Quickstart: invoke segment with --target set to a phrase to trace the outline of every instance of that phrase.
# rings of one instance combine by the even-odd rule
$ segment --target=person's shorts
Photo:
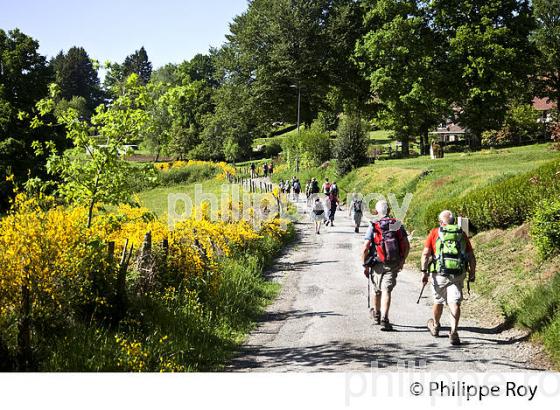
[[[455,276],[451,275],[447,276],[440,275],[436,273],[432,273],[432,292],[435,304],[460,304],[463,299],[463,287],[466,276],[466,273],[461,275]]]
[[[313,211],[312,213],[314,222],[315,221],[322,221],[326,219],[326,216],[324,210],[322,211]]]
[[[373,289],[374,293],[378,295],[383,291],[388,292],[392,291],[396,285],[398,272],[394,270],[389,269],[382,264],[377,264],[373,265],[372,270],[372,274],[370,275],[373,285]]]

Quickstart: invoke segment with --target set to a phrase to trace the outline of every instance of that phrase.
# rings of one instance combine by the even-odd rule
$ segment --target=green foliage
[[[538,111],[530,104],[512,104],[509,108],[506,114],[503,126],[498,130],[487,130],[482,133],[482,145],[486,147],[495,147],[517,145],[527,144],[536,141],[542,137],[544,131],[542,126],[538,122],[540,115]]]
[[[337,159],[337,170],[340,175],[344,175],[348,173],[353,169],[364,165],[367,161],[367,138],[363,122],[360,117],[354,114],[345,115],[337,130],[337,136],[335,148],[335,155]]]
[[[557,103],[557,107],[560,111],[560,46],[560,19],[558,19],[558,10],[560,10],[560,0],[533,0],[534,15],[537,25],[536,29],[532,33],[531,38],[538,51],[536,59],[535,85],[537,94],[542,97],[546,97]]]
[[[373,0],[363,2],[369,7],[364,21],[368,31],[356,46],[356,59],[364,76],[369,80],[371,92],[378,98],[377,117],[376,122],[381,126],[395,131],[398,140],[402,142],[403,156],[409,156],[409,139],[414,136],[423,135],[439,122],[448,109],[448,102],[442,96],[444,82],[449,81],[443,68],[444,45],[430,20],[430,10],[415,0],[401,1],[378,1]]]
[[[430,205],[425,214],[423,222],[424,227],[429,227],[436,221],[438,213],[444,209],[450,209],[457,215],[468,217],[476,230],[480,231],[497,228],[505,228],[521,224],[528,220],[537,211],[540,201],[560,196],[560,183],[558,177],[560,170],[560,161],[555,160],[527,173],[507,178],[503,180],[474,190],[460,197],[446,199]]]
[[[147,53],[143,46],[138,50],[137,50],[132,54],[126,57],[123,64],[123,69],[122,73],[125,79],[132,74],[136,74],[140,79],[142,84],[146,85],[149,81],[152,73],[152,63],[149,61]]]
[[[430,3],[433,13],[433,24],[436,31],[444,34],[446,63],[444,68],[446,89],[450,97],[450,101],[462,109],[457,118],[471,133],[471,148],[478,148],[483,130],[499,129],[503,121],[507,108],[508,99],[522,95],[530,89],[527,85],[529,77],[533,72],[532,62],[533,50],[528,40],[528,36],[534,25],[528,2],[515,0],[495,0],[487,1],[473,0],[461,1],[437,0]]]
[[[83,47],[71,47],[65,55],[62,51],[50,62],[55,72],[55,80],[60,89],[60,97],[64,100],[69,101],[76,97],[83,97],[89,115],[102,100],[102,93],[100,88],[100,84],[96,67]]]
[[[125,145],[137,140],[146,125],[147,120],[145,111],[146,97],[145,88],[140,84],[138,76],[134,74],[127,79],[125,93],[116,99],[110,107],[99,106],[89,122],[80,118],[76,110],[68,109],[56,120],[67,128],[67,138],[71,140],[75,149],[60,153],[52,143],[43,145],[38,142],[34,144],[38,155],[42,155],[48,150],[47,170],[49,174],[59,176],[61,180],[57,192],[68,201],[72,203],[87,204],[89,209],[88,228],[92,221],[94,207],[98,202],[115,205],[131,201],[132,189],[129,183],[131,176],[135,173],[141,178],[138,168],[133,167],[122,158],[126,153]],[[43,116],[54,110],[57,87],[52,87],[52,97],[38,103],[39,113]]]
[[[28,177],[45,177],[46,173],[44,169],[45,159],[34,157],[31,145],[33,141],[39,138],[46,141],[51,141],[61,148],[65,144],[59,131],[43,129],[30,129],[30,118],[26,113],[33,112],[36,102],[48,95],[48,85],[52,78],[52,72],[48,65],[45,57],[38,52],[39,46],[37,41],[16,29],[8,32],[0,29],[0,212],[6,209],[11,196],[13,185],[5,182],[8,175],[13,175],[15,184],[22,185]]]
[[[543,201],[536,207],[534,215],[531,221],[531,235],[541,258],[546,259],[560,252],[560,201],[557,196],[548,198]]]
[[[108,329],[94,322],[87,325],[78,322],[59,332],[52,332],[36,354],[40,357],[40,371],[204,371],[219,370],[231,356],[243,337],[251,328],[265,307],[278,292],[278,286],[266,280],[262,273],[282,247],[294,238],[293,227],[288,235],[282,239],[265,236],[246,252],[239,252],[219,262],[221,275],[218,288],[202,298],[199,292],[182,288],[168,292],[153,292],[137,297],[132,290],[133,282],[128,283],[131,288],[128,312],[117,329]],[[176,366],[180,364],[181,368],[167,366],[168,362]]]
[[[522,300],[521,306],[515,314],[517,322],[534,331],[538,331],[548,326],[558,313],[558,309],[560,306],[560,274],[556,274],[552,281],[547,284],[540,285],[528,292]],[[557,344],[559,335],[556,335],[556,342]]]
[[[301,117],[303,123],[310,124],[320,111],[339,108],[325,103],[325,96],[335,89],[347,100],[367,99],[366,89],[354,65],[350,63],[349,58],[361,28],[361,11],[358,2],[350,0],[320,0],[311,2],[306,0],[258,0],[250,2],[246,12],[234,18],[226,44],[219,53],[220,71],[226,83],[247,87],[252,111],[257,111],[255,128],[270,130],[275,121],[293,122],[297,116],[298,93],[301,92]],[[243,93],[235,102],[246,105],[246,97]],[[226,126],[238,128],[239,117]]]
[[[319,122],[315,121],[311,126],[300,129],[300,133],[294,132],[289,134],[286,138],[282,140],[282,147],[289,167],[294,169],[296,161],[299,161],[300,167],[304,169],[318,166],[331,158],[331,141],[328,133],[324,130]]]

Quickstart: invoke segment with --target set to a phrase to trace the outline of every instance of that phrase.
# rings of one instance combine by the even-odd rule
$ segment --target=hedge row
[[[428,207],[423,219],[423,226],[430,227],[437,219],[439,212],[444,209],[448,209],[461,216],[468,217],[474,231],[482,231],[492,229],[503,229],[513,226],[520,225],[529,220],[535,213],[543,201],[560,197],[560,160],[554,160],[529,172],[511,177],[500,182],[477,189],[462,196],[434,203]]]

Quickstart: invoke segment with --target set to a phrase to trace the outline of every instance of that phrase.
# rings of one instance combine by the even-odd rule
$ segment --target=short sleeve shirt
[[[436,253],[436,242],[438,238],[439,234],[439,228],[434,228],[429,234],[425,241],[424,246],[425,248],[429,248],[434,256]],[[468,237],[465,235],[466,243],[466,251],[469,253],[473,252],[473,249],[470,241]]]

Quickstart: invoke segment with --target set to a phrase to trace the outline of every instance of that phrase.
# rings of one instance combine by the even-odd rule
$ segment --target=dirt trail
[[[362,223],[361,234],[354,233],[352,223],[345,212],[338,212],[334,227],[323,227],[320,235],[316,235],[305,207],[300,205],[301,221],[296,224],[299,237],[297,243],[290,247],[269,272],[271,279],[282,284],[282,291],[276,301],[270,305],[256,330],[252,332],[236,357],[227,368],[228,371],[260,371],[275,372],[298,371],[368,371],[371,366],[392,370],[404,367],[404,362],[422,369],[444,371],[539,370],[528,362],[530,354],[517,331],[500,332],[496,329],[485,328],[472,321],[462,320],[459,332],[463,345],[459,347],[450,347],[447,336],[448,313],[444,316],[442,336],[436,339],[429,334],[425,326],[431,310],[431,295],[427,287],[420,304],[416,304],[420,287],[420,272],[405,270],[399,274],[397,285],[393,293],[391,320],[394,325],[394,332],[383,332],[369,320],[367,305],[367,283],[358,257],[362,246],[366,223]]]

